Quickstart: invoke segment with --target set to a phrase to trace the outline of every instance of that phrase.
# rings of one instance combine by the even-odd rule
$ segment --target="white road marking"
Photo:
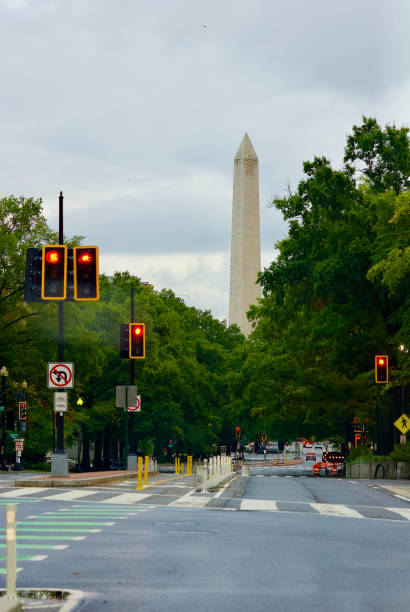
[[[63,550],[69,547],[69,545],[55,545],[54,548],[54,550]]]
[[[405,501],[410,502],[410,499],[408,497],[404,497],[404,496],[398,494],[394,494],[394,496],[400,499],[405,500]]]
[[[71,490],[69,491],[48,496],[44,499],[47,501],[49,500],[70,501],[75,500],[84,497],[94,495],[96,494],[96,491],[90,491],[88,490],[86,491]]]
[[[0,497],[10,497],[12,498],[27,495],[39,493],[47,490],[47,488],[39,487],[20,487],[22,488],[17,488],[10,491],[4,493],[0,493]]]
[[[357,481],[349,480],[348,482],[350,483],[357,484]]]
[[[410,520],[410,508],[397,508],[389,507],[385,509],[395,513],[396,513],[405,518],[408,520]]]
[[[36,555],[30,558],[31,561],[41,561],[47,558],[49,556],[47,555]]]
[[[108,499],[104,500],[99,503],[114,504],[132,504],[140,501],[146,498],[151,496],[151,493],[147,494],[139,493],[125,493],[123,494],[117,495]]]
[[[319,513],[328,515],[337,516],[342,516],[358,518],[364,518],[360,513],[355,510],[344,505],[338,504],[312,503],[309,503],[311,507],[319,512]]]
[[[86,536],[75,536],[71,539],[79,541],[82,540],[86,539]]]
[[[241,501],[240,510],[260,510],[277,511],[277,505],[275,501],[269,500],[245,499]]]
[[[202,508],[213,498],[208,496],[192,496],[196,492],[193,490],[182,496],[176,500],[170,503],[169,506],[182,506],[189,507]]]

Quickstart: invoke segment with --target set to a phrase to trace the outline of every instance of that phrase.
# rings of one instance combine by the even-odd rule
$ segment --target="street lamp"
[[[1,391],[1,399],[0,403],[1,415],[1,434],[2,432],[1,441],[1,458],[0,469],[7,470],[5,459],[6,432],[6,408],[5,404],[6,382],[6,378],[8,375],[8,370],[4,365],[0,370],[0,375],[2,380]]]

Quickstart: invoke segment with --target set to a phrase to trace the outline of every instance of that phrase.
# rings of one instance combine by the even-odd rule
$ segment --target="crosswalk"
[[[131,480],[128,491],[124,487],[114,488],[113,486],[90,489],[70,490],[47,488],[24,487],[0,492],[0,508],[8,503],[20,503],[31,504],[34,509],[36,504],[44,501],[57,502],[81,502],[81,505],[73,506],[78,516],[80,508],[84,515],[97,509],[104,515],[122,508],[128,512],[136,508],[148,510],[158,506],[165,507],[241,511],[287,512],[295,513],[300,512],[326,516],[363,519],[374,519],[397,520],[410,523],[410,507],[402,506],[398,507],[364,506],[311,502],[247,498],[243,499],[229,496],[229,492],[220,491],[216,493],[206,492],[198,492],[187,484],[172,485],[174,489],[162,492],[167,485],[160,484],[137,493],[135,483]],[[44,515],[49,517],[53,513],[48,512]],[[61,507],[60,512],[65,510]]]

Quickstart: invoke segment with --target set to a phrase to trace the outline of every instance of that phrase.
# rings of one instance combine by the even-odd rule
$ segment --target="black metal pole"
[[[132,413],[129,418],[129,426],[130,424],[129,433],[129,450],[130,454],[134,455],[136,450],[135,447],[135,439],[134,426],[135,428],[134,414]],[[135,381],[135,366],[134,359],[130,359],[130,385],[134,387]],[[134,288],[131,289],[130,312],[130,322],[133,323],[134,321]],[[128,419],[128,413],[126,410],[126,419]]]
[[[5,400],[6,384],[5,375],[2,375],[1,403],[3,410],[1,415],[2,423],[2,428],[1,451],[1,464],[0,469],[5,470],[7,469],[5,459],[6,454],[5,450],[6,440],[6,409]]]
[[[58,307],[58,360],[60,363],[64,361],[64,302],[59,300]],[[64,454],[64,413],[61,412],[56,414],[57,430],[57,454]],[[60,190],[59,201],[59,243],[61,246],[64,242],[63,229],[63,194]]]

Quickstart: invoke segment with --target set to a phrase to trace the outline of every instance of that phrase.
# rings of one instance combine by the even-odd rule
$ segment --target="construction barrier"
[[[205,459],[201,465],[200,461],[196,471],[195,486],[196,486],[206,489],[214,487],[220,484],[225,480],[235,475],[233,469],[231,456],[221,456],[215,457],[209,457],[209,460]]]

